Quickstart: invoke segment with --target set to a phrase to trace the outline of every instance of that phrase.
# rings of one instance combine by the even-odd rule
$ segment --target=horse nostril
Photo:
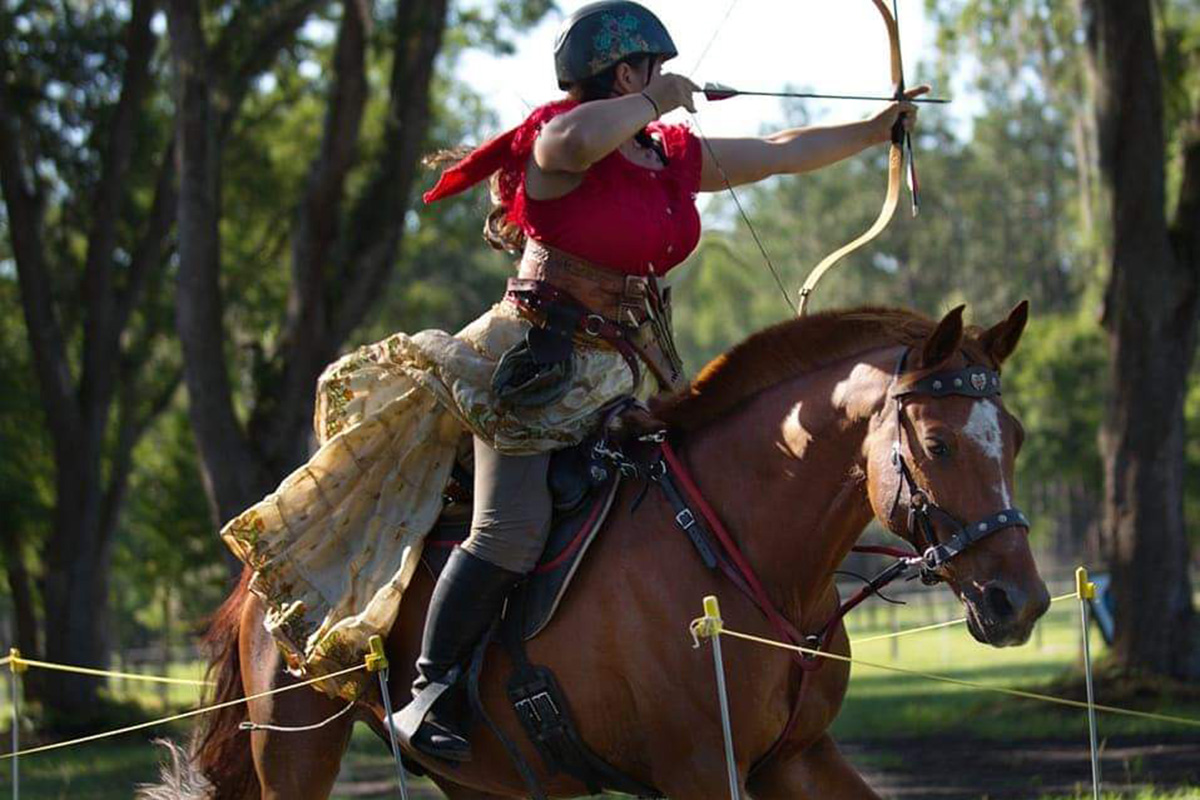
[[[997,619],[1008,619],[1015,615],[1015,609],[1006,590],[999,585],[993,584],[984,589],[983,596],[985,605]]]

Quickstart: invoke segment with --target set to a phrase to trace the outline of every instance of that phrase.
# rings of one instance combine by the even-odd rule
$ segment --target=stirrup
[[[465,737],[443,724],[427,719],[432,708],[443,695],[456,684],[462,675],[462,667],[456,666],[425,686],[405,707],[394,713],[391,719],[392,725],[402,743],[428,755],[450,761],[468,761],[471,755],[470,744]]]
[[[452,762],[469,762],[472,757],[471,743],[463,735],[440,723],[426,718],[410,738],[410,745],[421,753],[442,760]]]

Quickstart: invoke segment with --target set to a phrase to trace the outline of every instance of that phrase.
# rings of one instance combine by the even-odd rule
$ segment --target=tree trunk
[[[110,559],[109,531],[104,530],[99,474],[83,458],[73,465],[67,457],[59,456],[54,530],[45,552],[46,570],[43,596],[46,612],[45,654],[48,661],[103,669],[108,667],[107,602]],[[102,679],[62,672],[49,672],[44,676],[45,702],[55,728],[73,728],[73,721],[94,706],[95,693],[102,685]]]
[[[216,119],[213,110],[214,88],[225,84],[216,50],[209,54],[193,2],[170,0],[168,13],[176,78],[178,172],[180,176],[178,217],[180,257],[177,322],[185,360],[190,414],[215,523],[223,524],[272,489],[307,453],[316,378],[378,298],[397,257],[415,166],[428,127],[432,65],[441,45],[447,11],[447,0],[400,4],[396,7],[392,77],[383,143],[366,185],[352,203],[347,198],[346,177],[357,156],[360,125],[367,94],[366,67],[370,4],[359,0],[344,0],[322,145],[314,157],[292,233],[292,279],[279,349],[271,355],[281,380],[255,387],[251,417],[244,425],[237,417],[224,347],[223,304],[219,281],[220,157],[221,138],[231,126]]]
[[[218,116],[213,106],[213,75],[198,6],[188,0],[173,0],[168,5],[169,28],[176,83],[176,171],[179,176],[177,218],[179,260],[176,308],[176,323],[184,358],[184,375],[189,394],[188,409],[203,466],[202,475],[208,495],[216,502],[212,512],[219,519],[226,519],[230,508],[223,498],[256,496],[266,483],[242,434],[234,411],[221,323],[223,310],[219,282],[219,208],[220,156],[217,132]]]
[[[150,67],[157,42],[151,23],[155,8],[154,0],[135,0],[127,6],[131,16],[123,34],[124,59],[119,96],[88,145],[101,168],[98,181],[68,187],[75,192],[90,192],[85,258],[77,264],[65,250],[48,248],[42,231],[48,217],[65,227],[73,223],[65,214],[48,215],[47,206],[58,187],[50,190],[36,165],[44,158],[29,107],[13,97],[14,90],[42,90],[41,86],[0,85],[0,185],[10,226],[25,322],[47,428],[53,441],[56,489],[53,529],[44,546],[45,657],[51,661],[94,667],[107,667],[108,645],[106,622],[110,545],[127,479],[131,450],[155,413],[130,412],[129,425],[113,438],[111,422],[118,376],[139,389],[149,367],[140,360],[131,372],[122,372],[121,358],[155,335],[154,325],[131,325],[129,316],[142,299],[148,279],[161,269],[170,220],[162,212],[171,193],[169,169],[163,169],[151,211],[133,248],[122,230],[129,221],[121,213],[130,206],[128,181],[149,91],[155,79]],[[54,723],[72,725],[94,711],[98,679],[50,671],[43,676],[43,698]],[[59,320],[82,320],[82,336],[75,327]],[[66,240],[76,232],[48,237]]]
[[[1100,441],[1105,465],[1104,536],[1112,569],[1116,627],[1113,657],[1124,668],[1185,678],[1195,671],[1188,547],[1183,515],[1184,401],[1195,345],[1200,293],[1197,284],[1198,257],[1195,247],[1180,247],[1166,221],[1162,94],[1151,7],[1147,0],[1089,0],[1089,41],[1096,64],[1101,167],[1111,200],[1112,262],[1106,293],[1104,321],[1111,350],[1111,391]],[[1195,228],[1194,219],[1181,218],[1184,228]],[[1196,213],[1181,201],[1178,213]]]

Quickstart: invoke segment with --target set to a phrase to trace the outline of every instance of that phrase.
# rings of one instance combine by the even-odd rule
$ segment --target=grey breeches
[[[473,517],[470,536],[461,546],[474,556],[513,572],[528,573],[536,565],[549,535],[552,515],[552,501],[548,485],[549,453],[526,456],[501,455],[477,437],[474,441],[474,494]]]

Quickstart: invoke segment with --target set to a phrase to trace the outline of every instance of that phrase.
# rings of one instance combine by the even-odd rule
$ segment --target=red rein
[[[751,593],[751,598],[785,640],[795,645],[802,645],[804,638],[775,606],[752,567],[714,511],[704,498],[700,490],[670,444],[664,440],[661,446],[663,456],[676,480],[703,517],[718,539],[727,557],[732,561]],[[797,659],[806,669],[811,668],[798,652]]]
[[[796,646],[809,646],[813,645],[782,614],[774,604],[749,562],[710,505],[706,501],[691,475],[669,442],[664,441],[661,445],[662,454],[676,480],[717,537],[726,556],[732,563],[751,598],[783,639]],[[821,641],[816,646],[823,649],[828,645],[837,621],[875,592],[864,588],[842,604],[822,629]],[[865,545],[852,547],[853,552],[888,556],[906,560],[916,555],[910,551],[881,545]],[[808,659],[796,651],[795,658],[804,670],[811,670],[819,667],[823,660],[818,658]]]

